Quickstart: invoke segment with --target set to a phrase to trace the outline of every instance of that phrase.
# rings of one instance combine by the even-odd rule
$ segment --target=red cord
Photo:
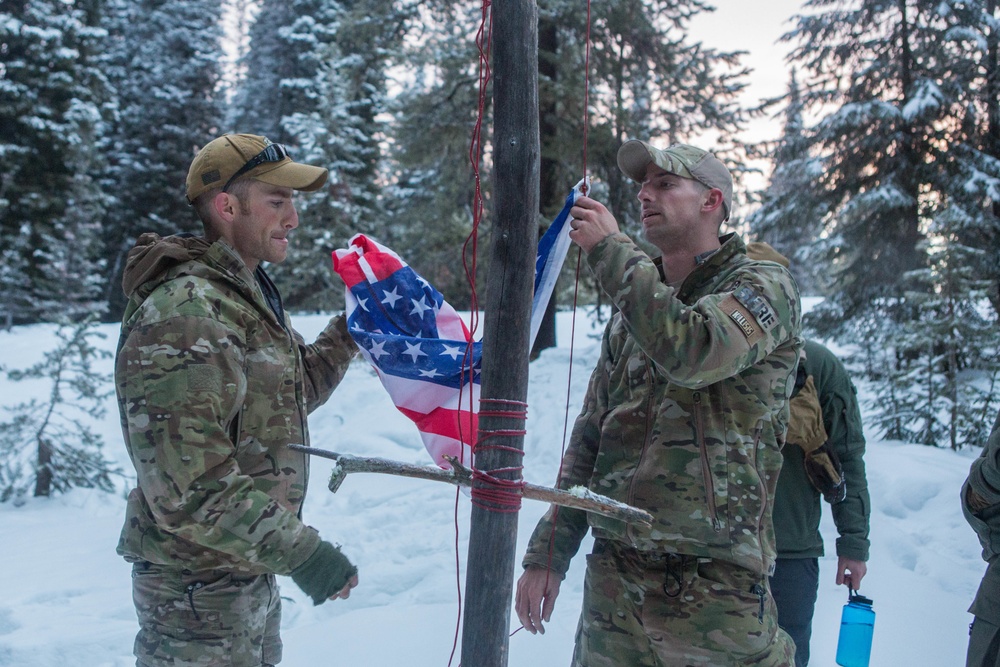
[[[459,393],[459,406],[462,405],[464,387],[473,385],[475,372],[472,366],[474,337],[479,325],[478,302],[475,277],[477,268],[478,233],[484,209],[480,171],[479,167],[482,150],[482,128],[485,112],[488,84],[491,78],[490,57],[492,38],[491,0],[481,0],[481,18],[476,37],[476,43],[479,56],[478,97],[477,118],[470,143],[469,158],[475,183],[472,208],[473,220],[472,229],[463,246],[463,265],[470,288],[470,339],[463,358],[463,368],[468,369],[467,381],[462,381]],[[449,667],[453,664],[460,636],[462,615],[462,584],[460,576],[460,528],[458,518],[461,491],[456,489],[454,509],[455,543],[455,573],[458,604],[457,618],[452,650],[448,662]],[[460,462],[464,457],[465,443],[467,439],[462,432],[460,419],[459,434],[462,445],[460,449]],[[469,391],[469,415],[473,412],[474,405],[473,392]]]
[[[560,456],[560,463],[557,474],[557,485],[562,476],[564,459],[569,430],[569,422],[573,361],[575,346],[576,317],[578,304],[580,273],[582,253],[578,245],[572,312],[570,340],[569,368],[568,372],[564,423]],[[580,189],[583,195],[588,194],[587,167],[587,158],[589,123],[589,81],[591,38],[591,0],[587,0],[585,67],[584,79],[585,83],[583,128],[583,171],[584,179]],[[559,506],[555,504],[552,516],[552,526],[549,538],[545,581],[542,589],[547,591],[554,555],[554,546],[555,530],[559,512]]]
[[[469,154],[475,184],[472,208],[473,223],[472,229],[463,246],[463,265],[470,287],[470,328],[472,335],[464,356],[465,368],[469,369],[468,381],[471,386],[474,379],[474,371],[471,366],[473,338],[479,323],[476,277],[478,245],[478,233],[484,210],[481,177],[479,166],[482,152],[482,129],[485,113],[488,83],[491,79],[490,54],[492,42],[491,0],[481,0],[482,16],[476,39],[479,56],[479,89],[477,119],[473,131]],[[511,480],[496,477],[494,473],[521,472],[524,466],[513,466],[485,472],[473,469],[473,479],[487,486],[472,487],[472,503],[480,507],[501,512],[519,512],[521,503],[521,492],[525,483],[521,477]],[[558,478],[562,477],[562,463],[565,453],[568,430],[573,358],[579,290],[579,279],[582,253],[578,250],[571,327],[571,336],[565,412]],[[591,0],[587,0],[583,146],[582,152],[584,181],[580,193],[587,195],[587,152],[589,129],[589,81],[591,38]],[[462,600],[460,574],[458,510],[460,493],[456,492],[454,515],[455,531],[456,580],[458,589],[459,609],[452,651],[448,663],[450,667],[457,649],[462,617]],[[474,446],[473,451],[495,449],[516,453],[523,457],[524,450],[513,447],[482,444],[491,437],[524,435],[526,431],[519,429],[504,429],[486,433]],[[480,410],[480,416],[508,417],[527,420],[527,405],[517,401],[506,401],[502,399],[481,399],[481,403],[490,400],[507,404],[515,404],[524,410]],[[551,562],[553,557],[555,521],[559,509],[556,505],[553,515],[553,532],[550,536],[547,572],[551,572]],[[473,401],[470,390],[469,409],[471,414]],[[460,436],[464,445],[465,439],[460,429]],[[510,635],[516,634],[521,628],[516,628]]]
[[[584,80],[585,84],[584,105],[583,146],[582,150],[583,156],[583,171],[584,181],[581,187],[581,193],[587,195],[588,191],[587,174],[587,156],[589,125],[589,81],[591,38],[591,0],[587,0],[586,40],[585,41],[586,47]]]

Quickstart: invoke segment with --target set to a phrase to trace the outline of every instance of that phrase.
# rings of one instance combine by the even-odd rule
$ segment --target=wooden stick
[[[430,466],[420,466],[382,458],[353,456],[294,444],[288,446],[294,450],[337,461],[331,476],[328,489],[335,493],[348,474],[362,472],[387,474],[449,483],[458,486],[472,487],[472,471],[453,458],[448,457],[452,471]],[[648,512],[592,492],[584,487],[578,486],[564,490],[524,483],[521,488],[523,497],[553,504],[585,510],[634,524],[651,525],[652,517]]]

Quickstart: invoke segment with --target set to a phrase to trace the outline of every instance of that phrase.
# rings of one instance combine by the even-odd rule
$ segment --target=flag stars
[[[359,298],[358,301],[358,306],[363,310],[367,312],[368,312],[367,301],[370,299],[366,298]]]
[[[410,356],[413,362],[416,362],[419,357],[424,356],[428,356],[421,349],[421,345],[419,344],[414,345],[408,342],[403,341],[407,349],[401,354]]]
[[[419,373],[421,377],[432,378],[442,376],[434,368],[427,370],[421,370]]]
[[[376,360],[378,360],[383,356],[389,354],[384,348],[384,340],[379,342],[373,342],[371,346],[368,351],[371,356]]]
[[[440,354],[440,356],[450,356],[453,360],[457,360],[460,356],[464,356],[464,353],[462,349],[456,346],[444,345],[444,349]]]
[[[410,299],[414,309],[411,310],[411,315],[416,315],[422,318],[425,312],[432,309],[432,306],[426,304],[423,298],[419,299]]]
[[[386,304],[391,308],[395,308],[395,302],[403,297],[397,293],[397,288],[395,287],[390,291],[384,291],[383,294],[384,297],[381,303]]]

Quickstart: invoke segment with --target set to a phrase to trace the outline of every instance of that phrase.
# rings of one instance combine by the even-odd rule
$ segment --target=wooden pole
[[[492,474],[499,479],[521,481],[523,435],[491,435],[497,432],[524,430],[524,420],[488,414],[492,410],[503,411],[490,400],[525,402],[527,397],[530,326],[539,192],[539,145],[537,79],[537,10],[535,0],[495,0],[492,4],[494,130],[493,134],[494,164],[493,172],[494,216],[484,321],[479,438],[474,460],[476,470]],[[492,486],[478,479],[474,483],[467,567],[461,660],[465,667],[503,667],[507,666],[518,513],[507,506],[486,502],[476,491],[489,492]]]

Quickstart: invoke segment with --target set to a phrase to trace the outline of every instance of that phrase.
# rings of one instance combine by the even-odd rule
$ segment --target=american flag
[[[481,342],[471,342],[472,336],[464,321],[438,291],[411,268],[393,251],[362,234],[350,238],[348,247],[333,252],[334,269],[345,282],[348,327],[362,354],[373,366],[396,407],[416,424],[426,448],[437,465],[448,469],[447,455],[469,464],[478,432],[478,412],[482,347]],[[539,243],[539,256],[536,262],[535,297],[532,307],[531,337],[533,341],[569,245],[568,212],[579,193],[580,184],[570,194],[562,211]]]
[[[570,229],[570,210],[578,198],[587,182],[582,179],[569,193],[561,210],[539,241],[535,270],[534,293],[532,305],[529,349],[533,346],[539,328],[562,266],[571,243],[569,236]]]
[[[450,467],[444,456],[449,455],[471,463],[471,450],[479,428],[475,409],[478,404],[481,343],[475,342],[470,346],[471,334],[461,318],[436,289],[414,271],[393,251],[359,233],[350,239],[348,248],[335,250],[333,257],[334,269],[345,282],[348,327],[362,354],[374,367],[397,409],[414,421],[428,451],[440,467]]]

